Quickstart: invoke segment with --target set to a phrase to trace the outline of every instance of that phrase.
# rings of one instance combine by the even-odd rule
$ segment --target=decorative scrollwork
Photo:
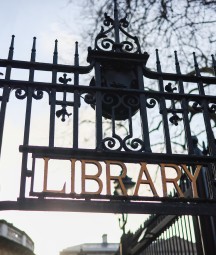
[[[104,150],[113,151],[121,151],[121,150],[123,146],[121,137],[120,137],[116,135],[113,137],[107,137],[102,140],[102,146]]]
[[[165,86],[165,90],[170,93],[172,93],[176,90],[178,89],[175,87],[172,88],[172,84],[170,83],[169,83]]]
[[[193,110],[197,112],[201,112],[203,107],[202,107],[200,102],[196,101],[197,102],[194,102],[192,106]]]
[[[72,115],[72,113],[68,113],[65,106],[62,106],[62,109],[61,109],[57,111],[56,110],[56,115],[59,119],[61,116],[61,121],[64,122],[65,122],[66,118],[65,119],[66,115],[68,117]]]
[[[170,122],[176,126],[179,124],[177,123],[183,119],[181,118],[176,114],[172,114],[174,115],[170,117],[169,120]]]
[[[87,93],[84,97],[84,101],[88,104],[93,105],[95,105],[96,100],[95,95],[95,94],[88,93],[88,95]]]
[[[208,106],[209,111],[212,113],[216,113],[216,104],[212,104]]]
[[[71,78],[67,78],[67,74],[65,73],[64,72],[63,77],[59,77],[59,82],[63,83],[65,85],[69,82],[73,80]]]
[[[131,35],[124,30],[126,28],[130,25],[127,19],[127,15],[123,18],[119,20],[118,17],[118,11],[116,9],[117,13],[117,16],[116,14],[113,20],[107,13],[104,14],[105,20],[104,18],[103,24],[107,27],[109,27],[106,31],[102,25],[100,32],[96,37],[95,40],[95,49],[100,50],[119,52],[136,53],[142,54],[141,53],[141,48],[137,37]],[[120,31],[123,34],[126,39],[127,40],[120,41],[120,37],[119,35]],[[108,34],[110,34],[110,37],[115,37],[113,38],[108,38]],[[102,41],[100,40],[103,39]]]
[[[42,90],[39,89],[35,89],[33,92],[33,93],[32,97],[37,100],[39,100],[43,98],[43,94],[44,94]]]
[[[126,151],[133,151],[140,152],[145,150],[144,146],[144,142],[140,139],[139,138],[135,138],[130,141],[129,140],[131,137],[131,135],[126,136],[123,140],[120,136],[119,136],[115,134],[113,137],[107,137],[102,140],[102,146],[104,150],[113,151],[120,151],[123,149]]]
[[[148,103],[148,101],[146,101],[146,106],[149,108],[154,108],[157,102],[155,99],[151,98]]]
[[[15,94],[16,98],[22,100],[26,98],[27,96],[27,88],[19,88],[15,90]]]
[[[127,20],[127,13],[124,18],[120,19],[119,22],[122,27],[127,28],[129,26],[129,22]]]
[[[107,13],[104,13],[105,20],[103,22],[104,25],[107,26],[113,25],[114,21]]]
[[[133,52],[135,48],[133,43],[129,41],[125,41],[121,42],[122,45],[122,49],[127,52]]]
[[[119,105],[121,102],[121,98],[117,95],[113,93],[104,93],[102,99],[103,104],[109,107],[112,106],[110,107],[115,107]]]
[[[137,138],[132,139],[129,144],[131,148],[129,148],[127,144],[128,144],[127,140],[128,140],[127,136],[123,141],[123,147],[125,151],[133,151],[140,152],[145,150],[144,143],[141,139]]]
[[[127,106],[132,107],[132,108],[136,108],[138,111],[140,101],[138,96],[132,95],[124,95],[123,97],[123,101],[126,107]]]
[[[112,40],[108,38],[106,38],[102,40],[101,43],[102,48],[100,48],[100,46],[97,47],[100,49],[101,49],[104,48],[102,49],[108,50],[112,50],[115,44],[116,43]]]

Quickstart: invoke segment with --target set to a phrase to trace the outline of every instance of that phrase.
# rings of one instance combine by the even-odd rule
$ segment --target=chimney
[[[103,234],[102,237],[102,245],[107,246],[107,234]]]

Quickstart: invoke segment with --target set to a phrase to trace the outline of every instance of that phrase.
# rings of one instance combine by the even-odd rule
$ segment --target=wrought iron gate
[[[206,85],[213,88],[216,83],[216,76],[202,76],[194,53],[194,63],[195,75],[186,75],[181,73],[177,52],[174,53],[176,73],[164,73],[161,67],[158,49],[156,52],[156,72],[146,67],[149,56],[146,52],[142,53],[137,37],[129,35],[125,30],[129,24],[126,18],[119,19],[117,7],[115,3],[114,19],[105,14],[104,26],[95,39],[94,49],[88,48],[88,66],[79,66],[78,42],[75,46],[74,65],[68,65],[58,64],[58,41],[54,44],[53,63],[46,63],[36,62],[36,37],[33,41],[30,61],[13,60],[14,44],[14,36],[12,36],[8,59],[0,59],[1,72],[4,72],[5,78],[0,79],[1,92],[0,131],[0,147],[2,146],[4,126],[7,108],[12,97],[25,102],[25,115],[23,135],[23,142],[18,149],[22,154],[20,192],[17,201],[0,201],[0,210],[14,209],[29,210],[58,210],[108,212],[149,213],[200,215],[216,215],[216,188],[215,184],[216,176],[215,164],[216,148],[214,128],[211,122],[216,110],[216,96],[206,90]],[[71,181],[70,192],[66,192],[65,186],[57,192],[49,189],[47,185],[48,165],[53,160],[57,160],[71,162],[71,180],[74,176],[75,166],[80,161],[83,176],[81,193],[77,193],[74,187],[75,183]],[[30,139],[32,133],[32,108],[35,100],[39,101],[47,97],[48,121],[48,140],[46,145],[38,145],[37,141],[31,144]],[[198,144],[192,134],[189,114],[192,110],[194,114],[199,113],[203,121],[203,128],[208,144],[205,155],[196,153]],[[139,178],[139,182],[133,195],[128,195],[121,181],[126,175],[126,164],[139,164],[147,180]],[[157,113],[163,126],[163,137],[160,142],[164,145],[164,151],[159,151],[154,145],[149,128],[149,124],[152,120],[151,109],[157,109]],[[94,142],[89,146],[82,139],[81,111],[85,112],[87,108],[91,109],[94,126],[95,136],[90,137]],[[57,145],[56,136],[56,124],[60,118],[63,123],[69,118],[72,124],[69,147]],[[171,138],[171,130],[177,127],[182,124],[186,145],[182,153],[174,151],[173,142]],[[105,165],[107,174],[110,181],[119,180],[123,195],[113,195],[109,181],[106,184],[106,194],[101,193],[103,184],[99,177],[103,169],[101,161]],[[147,168],[147,164],[161,167],[163,195],[158,195]],[[35,180],[37,173],[36,165],[41,159],[44,164],[44,184],[42,190],[35,190]],[[11,72],[15,69],[28,71],[28,80],[11,80]],[[42,71],[51,74],[51,81],[35,81],[34,76],[37,71]],[[98,184],[98,190],[91,192],[86,190],[84,181],[92,178]],[[116,165],[122,169],[122,177],[118,179],[110,174],[111,165]],[[141,184],[150,186],[153,196],[138,195]],[[94,76],[87,86],[79,82],[80,78],[94,70]],[[98,173],[93,176],[85,173],[85,168],[88,163],[97,167]],[[191,192],[185,195],[180,185],[185,177],[188,182]],[[174,179],[166,177],[165,167],[174,169],[177,175]],[[168,183],[173,184],[177,191],[177,196],[169,196],[167,187]],[[148,87],[149,82],[157,82],[158,86],[152,89]],[[205,184],[198,185],[200,176],[204,176]],[[216,73],[216,61],[212,55],[213,69]],[[194,88],[193,93],[188,93],[188,85]],[[117,127],[123,128],[125,132],[121,133]],[[203,189],[207,189],[207,193],[202,193]],[[108,37],[113,34],[114,38]]]

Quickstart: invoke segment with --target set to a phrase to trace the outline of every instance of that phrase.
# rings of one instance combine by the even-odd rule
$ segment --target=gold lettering
[[[195,171],[194,176],[192,175],[185,164],[183,164],[181,165],[183,169],[189,178],[192,183],[192,187],[193,195],[194,198],[198,198],[197,186],[196,182],[202,166],[201,165],[197,165],[197,167]]]
[[[106,165],[106,171],[107,179],[106,177],[107,185],[107,195],[111,195],[111,180],[118,180],[123,195],[127,196],[127,192],[122,180],[122,179],[126,177],[127,171],[127,169],[124,163],[117,161],[105,161]],[[111,176],[110,171],[110,165],[116,165],[120,166],[122,170],[122,174],[119,176]]]
[[[99,194],[101,193],[103,188],[103,184],[100,178],[99,178],[102,172],[102,168],[99,162],[94,160],[81,160],[82,168],[82,194]],[[98,184],[98,190],[94,192],[87,192],[86,190],[85,183],[86,185],[86,180],[93,180],[97,182]],[[96,166],[97,166],[98,171],[97,174],[93,175],[87,175],[85,169],[86,164],[92,164]]]
[[[70,160],[71,162],[71,193],[75,193],[75,165],[76,159],[72,159]]]
[[[143,184],[149,185],[154,196],[154,197],[158,197],[157,191],[156,190],[149,173],[146,165],[148,164],[146,163],[140,163],[141,167],[140,170],[139,175],[136,186],[134,193],[134,196],[138,196],[138,193],[140,185]],[[144,181],[142,178],[143,174],[144,174],[146,178]]]
[[[161,167],[161,171],[162,181],[163,191],[164,197],[167,197],[167,183],[173,183],[178,193],[179,197],[184,197],[184,195],[182,191],[178,185],[177,182],[180,180],[181,176],[181,171],[177,165],[173,164],[165,164],[161,163],[160,165]],[[170,167],[176,170],[177,174],[178,175],[174,178],[166,178],[165,167]]]
[[[65,193],[65,189],[66,183],[64,183],[62,190],[49,190],[47,189],[48,177],[48,161],[51,159],[47,158],[44,158],[44,177],[43,188],[43,192],[47,192],[60,193]]]

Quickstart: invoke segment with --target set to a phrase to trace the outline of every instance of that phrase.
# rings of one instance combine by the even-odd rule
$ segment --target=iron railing
[[[158,50],[156,50],[156,71],[149,70],[146,65],[149,55],[142,52],[137,38],[128,34],[125,29],[128,25],[126,18],[119,20],[116,5],[114,19],[105,14],[104,24],[108,29],[102,29],[95,40],[95,48],[88,51],[88,66],[79,65],[78,43],[75,46],[74,65],[68,65],[58,64],[58,44],[56,40],[53,55],[53,63],[36,62],[36,37],[33,41],[30,61],[13,60],[14,44],[14,35],[12,39],[7,59],[0,59],[0,67],[5,68],[5,77],[0,80],[1,93],[0,130],[0,149],[2,145],[6,112],[12,97],[25,103],[23,142],[18,149],[22,154],[20,192],[18,201],[4,201],[0,203],[1,209],[47,210],[45,209],[81,211],[80,210],[110,212],[156,213],[159,211],[165,214],[198,214],[215,215],[216,203],[215,185],[216,173],[215,167],[216,145],[212,119],[215,118],[216,100],[214,89],[208,94],[206,90],[207,85],[212,88],[216,83],[216,76],[203,76],[197,62],[195,53],[193,54],[195,75],[186,75],[181,73],[177,52],[174,53],[176,73],[163,73],[161,66]],[[71,160],[110,161],[114,162],[160,164],[165,162],[166,164],[187,165],[192,175],[197,164],[206,167],[208,195],[197,198],[189,197],[182,198],[165,196],[114,196],[110,194],[79,194],[75,193],[34,191],[34,180],[37,173],[36,164],[39,159],[56,160]],[[47,110],[48,128],[48,140],[44,146],[29,142],[32,134],[33,105],[35,100],[39,101],[48,98]],[[191,111],[200,115],[203,122],[203,128],[208,146],[207,154],[196,154],[189,115]],[[156,110],[163,126],[163,137],[160,141],[166,146],[162,152],[155,148],[149,127],[152,116],[151,109]],[[67,138],[71,146],[63,146],[57,145],[57,117],[64,123],[68,117],[72,124],[71,133]],[[94,123],[95,136],[91,136],[91,145],[83,141],[83,132],[81,114],[90,108],[94,112],[86,123]],[[171,135],[173,128],[177,127],[182,124],[185,143],[183,154],[175,151]],[[14,69],[27,70],[29,75],[28,80],[17,80],[11,79],[11,73]],[[35,81],[34,76],[37,71],[51,72],[51,80],[44,82]],[[80,83],[80,77],[91,72],[94,69],[94,76],[91,80],[90,84],[84,85]],[[149,82],[157,82],[158,86],[153,89],[149,90]],[[216,61],[212,55],[213,70],[216,74]],[[110,39],[107,35],[114,29],[114,40]],[[188,85],[195,88],[190,94],[187,89]],[[120,33],[127,37],[126,41],[121,40]],[[63,198],[56,202],[53,197]],[[27,180],[30,180],[30,189],[27,184]],[[125,132],[119,132],[123,126]]]

